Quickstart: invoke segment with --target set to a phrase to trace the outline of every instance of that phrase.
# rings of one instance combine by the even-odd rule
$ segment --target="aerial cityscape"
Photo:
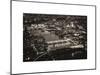
[[[68,60],[83,59],[87,59],[87,16],[81,15],[64,15],[46,14],[40,14],[28,13],[24,13],[23,16],[23,62],[42,61],[47,61]]]

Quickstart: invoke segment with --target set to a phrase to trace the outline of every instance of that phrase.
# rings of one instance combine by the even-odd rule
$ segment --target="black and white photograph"
[[[100,14],[100,0],[1,0],[0,5],[0,6],[2,10],[0,13],[0,19],[1,17],[0,24],[1,24],[0,29],[1,34],[0,39],[0,51],[1,49],[0,56],[1,54],[0,63],[0,75],[52,75],[100,75],[100,45],[100,16],[99,12]]]
[[[48,2],[48,3],[43,2],[25,1],[26,2],[20,1],[12,1],[12,10],[11,17],[12,15],[11,22],[12,34],[11,55],[11,68],[12,74],[18,74],[39,73],[56,72],[69,71],[88,70],[95,69],[96,67],[96,42],[95,31],[96,25],[95,27],[96,21],[95,17],[96,15],[96,10],[95,6],[82,5],[72,4],[56,3],[52,3]]]
[[[87,16],[77,15],[64,15],[46,14],[41,14],[27,13],[23,13],[23,62],[42,61],[50,61],[63,60],[86,59],[87,59]]]

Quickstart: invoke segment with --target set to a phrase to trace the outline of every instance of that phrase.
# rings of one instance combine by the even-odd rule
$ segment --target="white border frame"
[[[95,29],[96,29],[95,24],[96,24],[96,15],[95,14],[96,14],[96,6],[89,6],[87,5],[86,6],[84,5],[84,6],[81,5],[80,6],[77,6],[73,4],[73,5],[72,4],[63,4],[61,3],[60,5],[59,3],[35,2],[34,1],[31,1],[31,3],[28,3],[28,2],[16,2],[16,1],[12,1],[15,2],[15,5],[13,5],[13,3],[12,3],[12,13],[11,13],[12,17],[11,20],[13,20],[11,21],[11,25],[12,25],[11,28],[12,30],[11,30],[11,41],[12,43],[11,43],[11,47],[12,49],[11,49],[11,53],[12,55],[11,55],[11,75],[13,73],[13,74],[18,74],[18,73],[32,73],[33,72],[33,73],[41,73],[42,72],[43,73],[43,72],[73,71],[73,70],[96,69],[96,62],[95,62],[96,58],[95,57],[96,57],[96,52],[95,52],[96,47],[95,46],[96,46],[96,40],[95,39],[96,39],[96,30]],[[66,5],[64,6],[65,8],[66,6],[72,6],[72,9],[73,9],[73,6],[78,8],[81,7],[82,10],[82,7],[83,7],[84,10],[88,8],[89,10],[87,10],[88,11],[88,14],[91,14],[91,15],[87,15],[88,16],[88,20],[89,22],[88,22],[88,28],[90,28],[90,30],[87,31],[89,32],[88,37],[90,41],[89,42],[88,45],[91,45],[91,47],[94,47],[87,50],[90,50],[91,49],[93,52],[88,56],[91,60],[88,61],[88,63],[87,63],[87,60],[67,60],[67,61],[53,61],[53,64],[52,61],[50,61],[49,62],[47,61],[47,62],[32,62],[27,64],[27,63],[24,66],[21,66],[23,64],[23,62],[19,61],[20,58],[18,58],[18,55],[20,53],[16,54],[16,49],[15,49],[16,47],[14,46],[15,42],[18,42],[19,39],[18,39],[19,37],[17,37],[17,38],[15,36],[17,36],[18,35],[18,32],[19,32],[19,35],[20,35],[20,32],[19,31],[22,31],[22,29],[18,28],[18,31],[15,30],[15,29],[17,29],[17,25],[15,23],[17,23],[20,26],[21,25],[21,21],[24,22],[21,20],[21,17],[23,17],[23,15],[21,15],[19,16],[20,17],[20,21],[18,17],[18,13],[21,14],[19,13],[20,5],[17,5],[17,8],[16,8],[16,6],[15,6],[18,3],[19,4],[21,3],[21,7],[23,7],[23,4],[25,3],[25,7],[27,3],[32,6],[33,4],[36,4],[37,7],[37,4],[40,4],[40,5],[42,4],[43,5],[47,4],[47,5],[54,5],[55,6],[56,5],[60,6],[61,8],[58,8],[58,11],[61,10],[61,9],[63,5]],[[71,64],[72,67],[74,67],[74,69],[72,69],[69,65],[69,64],[64,64],[64,63],[71,63],[72,62],[72,63],[77,63],[77,64],[74,64],[73,65]],[[49,14],[55,14],[56,13],[56,14],[64,14],[65,15],[63,12],[61,12],[60,13],[58,12],[58,13],[55,12],[55,13],[50,11]],[[79,15],[79,13],[77,13],[75,14],[75,12],[73,11],[74,14],[70,14],[70,11],[69,11],[69,14],[68,14],[68,11],[66,15]],[[39,65],[42,65],[42,71],[39,71]],[[87,12],[84,12],[84,14],[83,14],[83,11],[80,13],[80,15],[86,15]],[[40,11],[40,15],[42,13],[44,14],[44,13],[47,13],[48,14],[47,11],[44,12],[43,11],[42,12]],[[51,69],[56,68],[56,69],[53,70],[48,69],[49,67],[51,67]],[[55,66],[55,63],[56,65],[61,65],[57,67],[52,67]],[[19,47],[16,48],[21,48],[22,45],[20,44]],[[44,65],[46,65],[45,69],[43,71]],[[25,66],[27,67],[28,71],[27,70],[25,70]],[[32,13],[37,13],[37,11],[33,12],[31,11]],[[15,13],[17,12],[17,16],[15,17]],[[89,21],[90,19],[93,19],[91,20],[92,23],[90,23],[90,21]],[[21,9],[21,13],[22,13],[23,10]],[[13,28],[14,27],[14,24],[16,26],[15,28]],[[87,63],[87,64],[84,65],[83,63]],[[90,10],[92,10],[92,12],[90,13]],[[92,36],[92,39],[90,38],[89,37]],[[16,38],[17,41],[14,41],[15,39]],[[18,61],[20,62],[20,65],[19,65]],[[15,12],[16,9],[19,9]],[[28,68],[31,68],[31,70],[28,69]],[[30,11],[26,13],[30,13]],[[90,26],[89,25],[92,25],[93,27]],[[82,65],[78,63],[82,63]],[[19,24],[17,22],[20,22]],[[33,65],[33,63],[36,65]],[[32,66],[33,66],[33,69],[32,69]],[[33,69],[34,69],[34,72],[33,72]],[[35,69],[34,66],[36,67]],[[36,69],[38,70],[37,72]],[[85,9],[84,7],[86,7]],[[16,20],[17,22],[15,22]],[[93,45],[92,43],[94,43]],[[74,65],[76,65],[76,67]],[[81,67],[83,65],[83,67]],[[67,68],[65,66],[67,66]],[[68,66],[70,67],[68,68]],[[20,69],[19,71],[18,69]],[[14,10],[13,7],[14,7]],[[17,17],[17,19],[16,18]],[[91,42],[91,41],[93,41]],[[15,48],[13,49],[13,48]],[[79,61],[77,62],[77,61]],[[48,64],[48,63],[50,63]],[[93,63],[91,64],[91,63]],[[43,65],[43,64],[45,64]],[[38,66],[38,68],[37,67]],[[18,67],[16,68],[16,67]],[[31,4],[32,4],[32,5]],[[14,6],[15,6],[15,7]],[[29,7],[29,6],[28,6]],[[29,8],[28,8],[29,9]],[[52,8],[51,8],[52,9]],[[43,9],[42,9],[43,10]],[[92,9],[93,9],[93,10]],[[51,13],[50,12],[51,12]],[[14,14],[13,14],[14,13]],[[92,14],[91,14],[92,13]],[[93,15],[94,14],[94,15]],[[23,25],[22,25],[23,26]],[[91,28],[90,27],[91,27]],[[14,30],[13,29],[14,29]],[[15,30],[15,31],[14,30]],[[17,35],[16,35],[17,34]],[[22,34],[21,34],[22,35]],[[14,40],[13,39],[14,39]],[[91,39],[91,40],[90,40]],[[94,39],[94,40],[93,39]],[[21,41],[21,40],[20,40]],[[23,50],[23,49],[22,49]],[[88,53],[89,54],[89,53]],[[17,55],[17,56],[16,55]],[[20,55],[19,55],[20,56]],[[18,58],[18,59],[17,59]],[[22,58],[21,58],[22,59]],[[16,60],[15,59],[16,59]],[[16,62],[17,62],[17,63]],[[58,64],[57,63],[58,63]],[[29,65],[30,64],[30,65]],[[63,64],[63,65],[62,64]],[[27,65],[27,66],[26,66]],[[77,68],[78,67],[78,68]],[[59,69],[58,68],[59,68]],[[47,69],[48,69],[48,70]],[[57,70],[58,69],[58,70]],[[23,70],[23,71],[22,70]],[[46,71],[47,70],[47,71]],[[29,71],[29,72],[28,72]]]

